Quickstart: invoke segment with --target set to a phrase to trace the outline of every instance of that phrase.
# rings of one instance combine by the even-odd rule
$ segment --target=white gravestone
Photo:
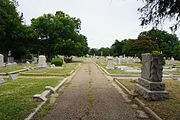
[[[106,67],[108,69],[114,69],[113,60],[113,58],[111,57],[107,57],[108,61],[108,63]]]
[[[0,56],[0,67],[3,66],[5,66],[4,59],[4,57],[1,53]]]
[[[34,57],[32,63],[33,64],[37,64],[38,62],[38,58],[36,57]]]
[[[119,64],[119,58],[117,57],[115,57],[115,64]]]
[[[40,55],[39,57],[38,64],[39,67],[47,67],[46,58],[44,55]]]

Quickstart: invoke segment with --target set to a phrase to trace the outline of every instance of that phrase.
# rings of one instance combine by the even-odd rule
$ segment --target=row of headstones
[[[132,58],[134,57],[129,57],[122,56],[118,57],[115,57],[113,60],[115,65],[116,64],[122,64],[124,63],[127,64],[125,63],[130,64],[136,63],[141,61],[140,60],[138,57]]]
[[[14,57],[8,56],[7,61],[7,65],[13,65],[18,63],[14,62]],[[1,53],[0,55],[0,66],[5,66],[4,59],[4,57]]]
[[[34,61],[31,63],[38,63],[38,66],[47,66],[46,61],[46,57],[44,55],[40,55],[39,57],[39,61],[36,57],[34,57]],[[6,64],[5,62],[4,64],[4,57],[1,53],[0,55],[0,66],[5,66]],[[14,58],[13,57],[9,57],[8,55],[7,64],[8,65],[9,64],[10,66],[10,62],[12,65],[14,62]]]
[[[38,58],[36,57],[33,58],[32,64],[38,64],[38,67],[47,67],[46,58],[46,56],[44,55],[40,55]],[[0,55],[0,67],[7,65],[11,65],[16,64],[14,62],[14,58],[9,56],[8,57],[7,63],[8,64],[4,63],[4,57],[1,53]],[[64,56],[57,55],[59,56],[56,56],[63,59],[64,62]],[[25,63],[30,64],[30,62],[28,61]],[[52,67],[55,67],[53,64]]]
[[[114,60],[114,58],[109,56],[108,58],[107,56],[107,59],[108,63],[106,68],[109,69],[114,69],[114,64],[121,64],[126,63],[124,64],[128,63],[126,64],[132,64],[138,62],[140,62],[140,59],[138,57],[132,58],[134,57],[124,57],[120,56],[119,59],[117,56]]]
[[[37,57],[34,57],[34,61],[33,59],[32,63],[37,64],[38,62],[38,66],[42,67],[46,67],[47,65],[46,61],[46,57],[44,55],[40,55],[37,60]],[[0,66],[5,66],[6,64],[4,62],[4,57],[1,53],[0,56]],[[7,65],[11,63],[13,64],[14,62],[14,58],[12,57],[8,57],[7,61]],[[29,63],[28,61],[27,63]]]

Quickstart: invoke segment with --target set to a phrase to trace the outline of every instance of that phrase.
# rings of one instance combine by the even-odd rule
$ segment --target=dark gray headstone
[[[161,82],[162,80],[162,72],[163,68],[161,62],[161,56],[151,55],[153,54],[148,53],[146,54],[142,54],[142,70],[141,77],[147,80],[154,82]]]
[[[14,63],[14,57],[8,57],[7,59],[7,63]]]
[[[16,74],[9,74],[9,79],[12,80],[16,80],[17,79]]]
[[[160,100],[167,99],[169,96],[168,92],[165,89],[165,85],[166,84],[162,83],[162,71],[163,69],[161,61],[162,61],[162,56],[153,55],[149,53],[145,53],[147,54],[142,54],[142,67],[141,78],[138,79],[137,84],[135,84],[135,91],[137,92],[145,98],[145,99],[150,100]]]
[[[4,77],[0,75],[0,84],[5,82],[3,78]]]

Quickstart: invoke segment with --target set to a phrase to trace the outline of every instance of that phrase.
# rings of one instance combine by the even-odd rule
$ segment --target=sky
[[[116,39],[120,40],[131,38],[135,40],[140,32],[149,30],[152,27],[141,27],[140,24],[140,19],[139,21],[140,13],[136,10],[140,7],[144,5],[143,4],[141,0],[17,0],[19,4],[18,9],[19,12],[23,12],[24,18],[24,22],[29,25],[32,18],[36,18],[43,15],[44,14],[50,13],[55,14],[56,11],[62,11],[68,14],[72,17],[75,17],[80,18],[81,22],[82,22],[81,27],[81,34],[85,35],[87,38],[89,47],[94,48],[109,47],[113,44]],[[168,27],[164,26],[164,30],[169,31]]]

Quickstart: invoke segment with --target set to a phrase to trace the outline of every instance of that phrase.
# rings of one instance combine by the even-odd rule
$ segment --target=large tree
[[[159,30],[157,29],[152,29],[152,30],[141,32],[138,37],[139,40],[143,39],[144,41],[144,39],[149,40],[151,40],[157,43],[160,49],[160,51],[162,51],[164,56],[166,57],[170,57],[174,54],[172,52],[174,47],[177,43],[178,42],[178,38],[177,36],[173,34],[169,34],[168,32]]]
[[[159,50],[158,46],[154,41],[143,39],[145,40],[137,40],[129,39],[129,41],[128,39],[123,47],[123,53],[128,56],[136,56],[140,58],[141,58],[141,54],[144,53],[151,53],[153,51]]]
[[[124,40],[120,41],[118,40],[114,40],[116,41],[112,44],[111,48],[113,56],[118,56],[123,55],[122,49],[127,40],[126,39]]]
[[[81,22],[80,19],[75,18],[68,15],[61,11],[57,11],[55,15],[51,14],[44,14],[44,15],[32,20],[32,27],[36,32],[38,35],[39,50],[40,54],[46,54],[50,60],[54,55],[60,54],[62,55],[69,56],[73,55],[80,56],[85,55],[88,51],[87,41],[86,37],[79,33],[80,29]]]
[[[174,57],[176,60],[180,60],[180,41],[178,41],[178,42],[174,47],[172,52]]]
[[[172,29],[170,30],[176,31],[180,26],[180,0],[141,0],[143,1],[145,5],[137,10],[141,12],[141,18],[140,16],[141,21],[141,25],[145,25],[152,24],[156,27],[161,24],[164,23],[165,20],[170,19],[168,20],[173,20],[174,24],[174,25],[170,27]]]
[[[25,48],[20,48],[23,42],[23,39],[19,39],[22,38],[23,34],[21,34],[22,31],[24,27],[22,26],[21,21],[22,23],[22,18],[18,13],[16,10],[16,3],[9,0],[0,0],[0,44],[0,52],[4,54],[6,56],[9,50],[11,50],[13,55],[14,55],[19,58],[21,55],[20,56],[16,54],[21,54],[19,53],[24,51],[25,50],[21,50]],[[19,51],[21,52],[16,52]]]
[[[108,56],[112,54],[110,53],[112,53],[110,48],[106,47],[106,48],[103,47],[98,50],[98,55],[101,56],[101,55],[104,56]]]

